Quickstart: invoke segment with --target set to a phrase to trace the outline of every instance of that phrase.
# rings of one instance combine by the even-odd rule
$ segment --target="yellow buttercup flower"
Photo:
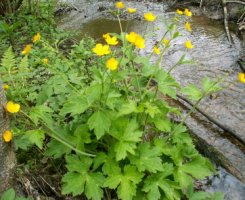
[[[5,84],[4,83],[3,88],[5,91],[9,89],[9,85]]]
[[[130,33],[126,35],[127,42],[128,40],[130,43],[134,43],[138,34],[134,32],[130,32]]]
[[[245,83],[245,73],[239,73],[238,75],[238,79],[241,83]]]
[[[143,48],[145,47],[145,42],[144,38],[141,37],[141,36],[134,32],[130,32],[130,33],[126,35],[126,37],[127,41],[128,41],[133,44],[137,47],[142,49]]]
[[[42,60],[44,64],[48,64],[49,62],[48,58],[45,58]]]
[[[118,9],[123,9],[125,6],[123,2],[119,1],[120,2],[116,2],[115,5]]]
[[[33,43],[37,43],[40,39],[41,37],[40,33],[37,33],[33,38]]]
[[[170,40],[165,38],[164,37],[163,42],[166,46],[167,45],[170,43]]]
[[[112,71],[116,70],[118,67],[119,62],[114,58],[113,57],[111,58],[110,59],[106,61],[106,64],[107,68],[111,70]]]
[[[153,51],[155,54],[159,55],[160,53],[160,48],[156,46],[154,46]]]
[[[8,103],[7,101],[6,110],[11,113],[15,113],[19,112],[20,108],[20,105],[11,101],[9,101]]]
[[[6,130],[3,134],[3,140],[6,142],[10,142],[12,140],[13,136],[12,132],[8,130]]]
[[[106,38],[110,36],[110,34],[108,33],[104,34],[103,33],[103,38]]]
[[[192,31],[191,26],[192,25],[188,22],[186,22],[185,25],[185,29],[190,32]]]
[[[152,22],[155,21],[156,17],[156,16],[151,13],[153,12],[146,12],[148,13],[144,13],[144,16],[145,20]]]
[[[193,46],[191,41],[189,40],[185,42],[185,46],[187,49],[191,49],[195,46]]]
[[[193,16],[192,15],[192,12],[187,9],[185,9],[184,12],[185,15],[189,17]]]
[[[101,56],[105,55],[110,54],[111,51],[110,50],[109,45],[103,45],[100,43],[96,44],[96,45],[92,50],[93,52],[99,56]]]
[[[31,51],[32,47],[32,46],[33,45],[30,44],[26,45],[24,49],[21,53],[24,55],[26,55]]]
[[[145,41],[139,34],[136,38],[135,43],[134,43],[136,47],[140,48],[141,49],[145,48]]]
[[[135,13],[137,9],[135,8],[130,8],[130,7],[126,10],[130,13]]]
[[[178,9],[176,10],[177,14],[182,15],[183,13],[183,11],[182,11]]]
[[[102,36],[104,37],[107,44],[112,45],[117,45],[118,43],[117,37],[115,36],[111,37],[109,33],[105,34]]]

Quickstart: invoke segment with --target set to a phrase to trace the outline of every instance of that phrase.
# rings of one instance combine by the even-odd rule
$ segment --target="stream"
[[[169,69],[185,53],[186,59],[190,59],[196,61],[192,64],[184,65],[180,66],[173,70],[172,74],[180,84],[184,86],[190,83],[197,85],[201,85],[201,80],[206,76],[212,79],[219,77],[223,77],[225,81],[223,83],[224,90],[212,96],[205,98],[200,104],[198,108],[214,119],[218,125],[210,121],[207,117],[200,114],[195,114],[185,122],[193,136],[200,142],[196,145],[218,165],[224,166],[218,168],[218,174],[204,181],[205,190],[210,191],[221,191],[225,193],[225,199],[245,200],[245,117],[245,85],[237,81],[237,74],[242,71],[236,61],[245,54],[244,47],[238,37],[233,33],[231,33],[234,42],[231,46],[227,39],[222,22],[217,21],[213,21],[201,15],[197,8],[190,9],[194,12],[194,16],[189,20],[192,25],[193,31],[190,33],[185,30],[183,25],[180,29],[182,36],[172,42],[171,47],[164,58],[163,67]],[[92,0],[94,1],[64,0],[67,5],[71,6],[74,10],[61,17],[59,24],[60,28],[67,30],[72,30],[78,40],[87,35],[101,42],[102,35],[108,32],[120,32],[118,21],[109,15],[107,9],[114,7],[114,2]],[[155,42],[160,40],[166,29],[164,21],[170,21],[172,17],[176,16],[175,11],[168,11],[168,4],[147,2],[143,3],[137,2],[126,2],[127,7],[136,7],[138,13],[130,15],[127,19],[123,14],[122,26],[124,31],[128,32],[133,31],[141,34],[145,33],[151,37],[146,39],[146,48],[140,52],[143,54],[151,54]],[[142,20],[142,14],[148,11],[152,12],[159,17],[154,23],[149,23]],[[190,50],[186,50],[183,44],[186,40],[191,40],[195,47]],[[187,112],[190,107],[189,103],[180,99],[181,106]],[[152,30],[156,30],[156,34],[152,34]]]

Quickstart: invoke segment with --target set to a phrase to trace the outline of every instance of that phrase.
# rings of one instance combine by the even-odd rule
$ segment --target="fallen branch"
[[[229,43],[232,43],[232,41],[229,29],[228,23],[228,19],[227,8],[226,3],[227,1],[226,0],[222,0],[223,9],[224,15],[224,24],[226,33]]]

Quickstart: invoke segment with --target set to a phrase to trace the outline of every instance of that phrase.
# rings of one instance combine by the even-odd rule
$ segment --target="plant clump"
[[[139,51],[145,48],[147,37],[142,36],[135,32],[107,33],[102,36],[107,44],[97,43],[89,38],[82,40],[72,48],[68,55],[64,55],[56,46],[47,42],[40,32],[32,38],[32,44],[27,45],[17,57],[10,46],[5,53],[1,62],[0,74],[4,82],[10,86],[6,91],[9,101],[6,106],[7,111],[16,115],[12,120],[11,129],[3,134],[4,142],[10,142],[14,136],[14,141],[17,148],[26,150],[33,145],[44,151],[44,156],[65,161],[66,170],[62,179],[62,194],[75,196],[84,195],[91,200],[111,199],[113,195],[122,200],[141,199],[155,200],[160,199],[178,200],[184,198],[193,199],[211,199],[213,195],[194,191],[194,181],[209,176],[215,171],[209,160],[201,155],[196,149],[184,123],[192,111],[178,123],[171,118],[172,115],[182,116],[180,110],[170,105],[167,99],[176,99],[178,91],[196,102],[195,106],[205,97],[220,90],[219,84],[220,80],[204,79],[200,88],[195,85],[180,86],[172,76],[171,72],[176,66],[188,63],[184,55],[168,71],[161,66],[166,52],[171,46],[171,42],[180,36],[177,27],[177,22],[173,20],[168,26],[164,35],[152,49],[152,55],[141,55]],[[153,23],[160,18],[150,12],[144,14],[144,19]],[[116,14],[126,6],[122,1],[115,4],[117,10]],[[186,10],[176,12],[180,15],[192,16],[191,11]],[[195,48],[189,39],[184,45],[189,49]],[[187,30],[191,31],[190,22],[183,25]],[[137,12],[135,8],[128,8],[129,13]],[[152,56],[156,56],[156,62],[151,62]],[[42,69],[45,77],[38,74]]]

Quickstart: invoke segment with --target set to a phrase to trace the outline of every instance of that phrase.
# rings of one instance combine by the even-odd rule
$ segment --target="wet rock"
[[[213,193],[214,192],[220,192],[224,193],[224,199],[227,200],[245,200],[245,195],[244,197],[245,191],[245,184],[241,182],[225,170],[222,168],[218,168],[218,172],[217,175],[210,177],[206,180],[208,182],[206,183],[211,183],[210,185],[206,185],[206,188],[202,188],[209,192]]]

